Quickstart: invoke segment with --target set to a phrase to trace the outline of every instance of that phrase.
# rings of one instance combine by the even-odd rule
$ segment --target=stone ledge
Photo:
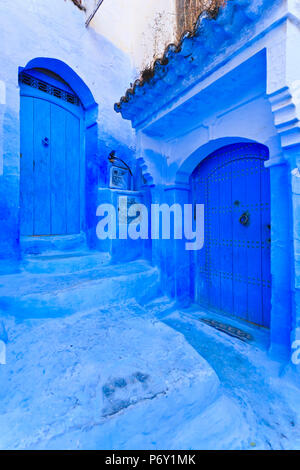
[[[237,36],[240,38],[244,32],[249,32],[249,27],[253,26],[267,8],[275,3],[275,0],[236,0],[227,2],[225,7],[220,8],[219,14],[214,18],[209,17],[206,13],[201,14],[192,32],[186,32],[182,37],[178,45],[170,44],[166,49],[162,58],[156,60],[152,69],[141,78],[136,80],[134,84],[114,107],[115,111],[121,113],[123,118],[132,121],[134,127],[138,126],[137,117],[140,122],[147,120],[157,109],[157,101],[162,102],[162,97],[165,105],[180,89],[189,87],[203,75],[203,70],[212,62],[214,57],[223,50],[233,45],[236,41]]]

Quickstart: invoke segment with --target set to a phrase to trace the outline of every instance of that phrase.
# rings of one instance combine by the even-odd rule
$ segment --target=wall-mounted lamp
[[[114,161],[119,161],[125,165],[125,166],[128,170],[131,176],[133,176],[132,172],[130,168],[127,163],[120,158],[116,156],[116,153],[113,149],[109,155],[108,160],[113,164],[116,162]]]

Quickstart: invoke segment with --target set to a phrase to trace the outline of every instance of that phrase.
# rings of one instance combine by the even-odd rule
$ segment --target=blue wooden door
[[[271,280],[270,269],[270,193],[269,170],[264,167],[264,161],[269,157],[266,147],[256,144],[236,144],[219,149],[208,157],[197,167],[192,176],[193,202],[205,204],[205,247],[195,255],[193,270],[195,274],[195,297],[197,301],[210,307],[241,318],[253,323],[269,327],[270,319]]]
[[[63,101],[57,96],[49,95],[43,90],[33,89],[26,84],[22,87],[21,102],[21,155],[20,178],[20,227],[21,235],[56,235],[75,234],[80,232],[81,218],[81,158],[82,152],[81,113],[79,109],[72,110],[74,105]],[[48,86],[48,90],[53,91],[53,87]]]

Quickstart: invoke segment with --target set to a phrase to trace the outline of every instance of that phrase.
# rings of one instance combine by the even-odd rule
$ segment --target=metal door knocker
[[[239,222],[244,226],[248,226],[250,221],[250,216],[248,212],[243,213],[240,217],[239,220]]]
[[[49,138],[45,137],[46,138],[42,139],[42,143],[45,147],[49,146]]]

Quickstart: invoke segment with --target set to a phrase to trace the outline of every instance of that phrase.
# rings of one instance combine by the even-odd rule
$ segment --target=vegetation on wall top
[[[83,0],[70,0],[80,9],[86,11],[86,6],[85,8]]]

